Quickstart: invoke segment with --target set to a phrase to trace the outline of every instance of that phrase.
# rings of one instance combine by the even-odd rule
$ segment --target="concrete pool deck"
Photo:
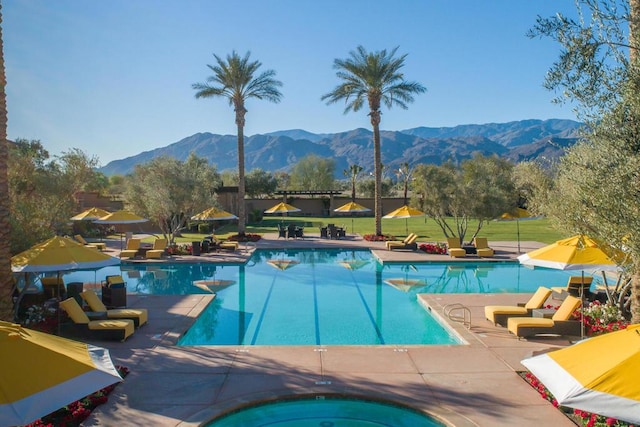
[[[109,349],[114,363],[128,367],[131,373],[109,396],[108,402],[98,407],[83,426],[197,426],[226,411],[247,403],[297,395],[346,395],[386,400],[420,409],[454,426],[575,426],[572,422],[521,379],[517,372],[525,369],[520,363],[523,358],[570,344],[569,339],[548,337],[519,341],[501,327],[494,326],[484,318],[484,306],[490,304],[514,304],[528,299],[526,294],[422,294],[421,298],[436,316],[442,316],[442,309],[446,304],[459,303],[469,308],[471,315],[471,328],[467,329],[460,323],[444,320],[468,344],[453,346],[227,346],[177,347],[175,343],[212,299],[214,295],[141,295],[129,294],[128,307],[146,307],[149,311],[149,324],[137,330],[125,343],[98,341],[92,343]],[[369,248],[382,262],[455,261],[445,255],[431,255],[409,251],[385,251],[383,242],[367,242],[357,237],[332,241],[316,237],[287,241],[272,234],[231,254],[220,253],[197,257],[180,257],[183,261],[242,262],[257,248],[271,249],[325,247]],[[513,260],[517,255],[517,242],[489,242],[497,251],[495,260]],[[521,242],[521,251],[525,252],[544,245],[536,242]],[[485,262],[475,256],[460,260]]]

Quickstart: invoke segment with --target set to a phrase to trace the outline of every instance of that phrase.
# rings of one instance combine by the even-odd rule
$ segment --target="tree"
[[[403,191],[404,205],[407,205],[408,201],[408,193],[409,183],[411,182],[412,178],[413,171],[413,167],[410,167],[408,162],[404,162],[396,172],[396,175],[399,181],[401,180],[403,185]]]
[[[445,237],[458,237],[462,244],[468,232],[469,222],[472,218],[478,220],[478,224],[469,241],[476,237],[486,222],[498,217],[513,206],[517,196],[511,174],[513,165],[505,160],[494,156],[490,157],[477,156],[472,159],[464,161],[458,169],[451,163],[440,166],[432,165],[418,165],[415,169],[412,183],[413,203],[434,220],[442,230]]]
[[[351,183],[351,197],[352,201],[355,201],[356,193],[356,184],[357,180],[363,169],[360,165],[354,164],[350,165],[348,169],[343,170],[343,175],[349,178]]]
[[[73,148],[59,155],[58,159],[69,180],[69,188],[73,188],[77,191],[85,191],[89,192],[94,191],[101,193],[107,191],[109,184],[109,179],[102,173],[96,170],[99,165],[99,160],[96,156],[90,157],[79,148]]]
[[[631,314],[633,323],[640,322],[640,246],[638,242],[637,203],[639,138],[640,134],[640,57],[640,0],[617,0],[613,1],[577,0],[578,20],[572,20],[559,15],[552,18],[539,18],[530,35],[549,37],[562,45],[562,53],[548,74],[546,84],[549,89],[561,89],[567,98],[578,103],[588,120],[589,130],[585,131],[582,142],[573,147],[563,159],[552,193],[539,196],[537,201],[542,207],[542,211],[568,231],[583,232],[619,248],[624,248],[631,259],[628,267],[632,277]]]
[[[276,191],[277,185],[276,178],[271,173],[255,167],[250,173],[246,175],[246,192],[251,197],[259,197],[271,195]]]
[[[296,190],[331,190],[334,186],[335,160],[332,158],[322,158],[316,155],[312,154],[299,160],[292,168],[290,175],[290,188]]]
[[[368,103],[370,120],[373,130],[374,143],[375,217],[375,231],[378,236],[382,234],[381,224],[382,212],[382,174],[380,130],[381,114],[381,103],[390,108],[395,105],[403,109],[407,109],[407,104],[413,102],[413,94],[424,93],[427,89],[417,82],[405,81],[402,71],[407,54],[395,58],[397,47],[388,52],[384,50],[368,53],[364,47],[358,46],[356,50],[349,53],[350,57],[346,59],[334,59],[334,67],[337,71],[336,76],[343,82],[331,92],[322,96],[322,100],[326,100],[328,105],[342,101],[346,102],[345,114],[351,111],[357,112],[364,107],[365,101]]]
[[[207,83],[196,83],[191,86],[196,92],[196,98],[204,98],[223,97],[228,99],[230,105],[234,106],[235,116],[235,122],[237,126],[238,160],[238,235],[244,235],[246,218],[245,209],[244,134],[245,118],[247,111],[245,105],[248,98],[264,99],[276,103],[283,97],[278,88],[282,86],[281,82],[275,79],[275,71],[267,70],[256,76],[255,75],[262,64],[258,61],[250,61],[250,52],[246,53],[243,58],[234,51],[225,60],[214,54],[217,65],[206,65],[214,73],[207,78]]]
[[[170,157],[158,157],[145,164],[137,165],[133,173],[126,181],[125,196],[128,204],[132,210],[156,223],[160,228],[164,236],[169,239],[170,243],[174,242],[176,234],[183,229],[187,221],[192,215],[209,207],[216,206],[216,196],[215,191],[220,183],[220,178],[214,166],[209,165],[205,158],[200,158],[191,153],[185,162]]]
[[[13,303],[12,299],[13,287],[13,278],[11,270],[11,264],[10,239],[11,235],[10,220],[10,212],[8,180],[8,152],[7,129],[6,81],[6,77],[4,63],[2,31],[0,27],[0,319],[7,321],[13,321]],[[0,24],[2,21],[2,16],[0,12]]]

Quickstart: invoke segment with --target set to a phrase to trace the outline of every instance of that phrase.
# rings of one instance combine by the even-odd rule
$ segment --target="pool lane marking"
[[[317,285],[315,273],[315,266],[312,266],[313,295],[314,307],[314,314],[315,336],[315,341],[316,345],[320,345],[320,339],[319,310],[318,306]]]
[[[251,345],[255,345],[258,336],[260,331],[269,302],[274,286],[276,279],[278,275],[278,272],[276,272],[275,276],[274,276],[268,291],[264,304],[257,322],[256,326],[251,343]]]
[[[351,272],[352,278],[355,285],[357,291],[364,306],[366,312],[379,340],[379,344],[385,345],[385,342],[381,332],[376,323],[374,317],[358,284],[358,283],[353,276],[353,272]]]

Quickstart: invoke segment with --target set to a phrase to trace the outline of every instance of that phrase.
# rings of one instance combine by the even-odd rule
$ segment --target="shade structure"
[[[521,219],[532,218],[534,217],[525,209],[521,208],[517,208],[512,211],[503,213],[500,218],[500,220],[515,220],[516,222],[517,235],[518,253],[521,253],[520,240],[519,222]]]
[[[125,210],[120,210],[109,214],[95,221],[96,223],[105,224],[130,224],[147,222],[149,220],[142,217],[132,212]]]
[[[87,247],[71,239],[64,237],[56,236],[12,257],[11,262],[13,272],[55,272],[79,269],[93,269],[120,264],[120,259],[108,255],[94,248]]]
[[[524,254],[518,257],[519,262],[524,265],[543,267],[562,270],[615,271],[619,270],[618,263],[622,263],[625,257],[623,253],[600,243],[584,235],[577,235],[566,239],[559,240],[552,244]]]
[[[24,328],[19,325],[0,321],[0,364],[3,368],[0,372],[0,426],[25,425],[64,406],[112,384],[122,381],[106,349],[56,336]]]
[[[368,212],[372,210],[352,201],[345,204],[335,209],[334,208],[334,212],[343,213],[348,213],[348,214]],[[354,232],[353,217],[352,215],[352,233]]]
[[[411,207],[407,205],[405,205],[383,216],[384,219],[400,219],[404,218],[406,220],[413,217],[422,217],[426,215],[425,213],[417,209]],[[408,228],[407,221],[405,221],[406,232],[408,235]]]
[[[281,202],[276,205],[264,211],[264,213],[272,214],[273,213],[280,213],[285,214],[283,213],[299,212],[302,210],[286,203],[282,202]]]
[[[299,262],[295,260],[290,260],[283,259],[279,260],[268,260],[267,263],[273,267],[278,269],[282,271],[289,269],[298,264],[299,264]]]
[[[209,221],[229,220],[238,219],[236,215],[215,207],[212,207],[201,212],[191,217],[192,220]]]
[[[99,208],[94,207],[87,209],[80,213],[70,218],[73,221],[94,221],[106,216],[110,214],[110,212]]]
[[[581,341],[569,347],[525,359],[521,363],[539,379],[554,396],[560,405],[571,407],[636,424],[640,422],[640,383],[637,379],[637,374],[640,370],[640,324],[630,326],[623,330],[609,333]]]

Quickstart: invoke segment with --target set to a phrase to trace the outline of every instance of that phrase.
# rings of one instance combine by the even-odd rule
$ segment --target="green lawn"
[[[531,220],[511,221],[491,221],[485,224],[480,232],[480,236],[486,237],[491,241],[517,241],[517,226],[519,225],[521,241],[531,240],[546,243],[551,243],[567,236],[550,227],[548,220],[544,219]],[[326,217],[304,217],[288,216],[286,217],[265,217],[259,224],[248,224],[246,228],[247,233],[255,233],[260,234],[277,232],[277,227],[280,222],[287,224],[292,222],[296,224],[305,226],[307,233],[319,233],[319,227],[330,223],[347,226],[348,233],[352,233],[352,226],[351,217],[347,216]],[[404,238],[407,234],[405,226],[405,220],[409,233],[414,232],[418,234],[421,241],[445,241],[444,234],[434,221],[428,218],[412,218],[408,219],[382,219],[382,230],[384,234]],[[361,235],[373,233],[375,228],[374,217],[355,217],[352,222],[356,232]],[[236,224],[228,224],[217,229],[215,233],[218,238],[224,239],[237,232]],[[184,243],[201,240],[204,235],[196,233],[184,233],[182,237],[178,239],[178,243]],[[477,223],[475,221],[470,224],[467,239],[471,237]]]

